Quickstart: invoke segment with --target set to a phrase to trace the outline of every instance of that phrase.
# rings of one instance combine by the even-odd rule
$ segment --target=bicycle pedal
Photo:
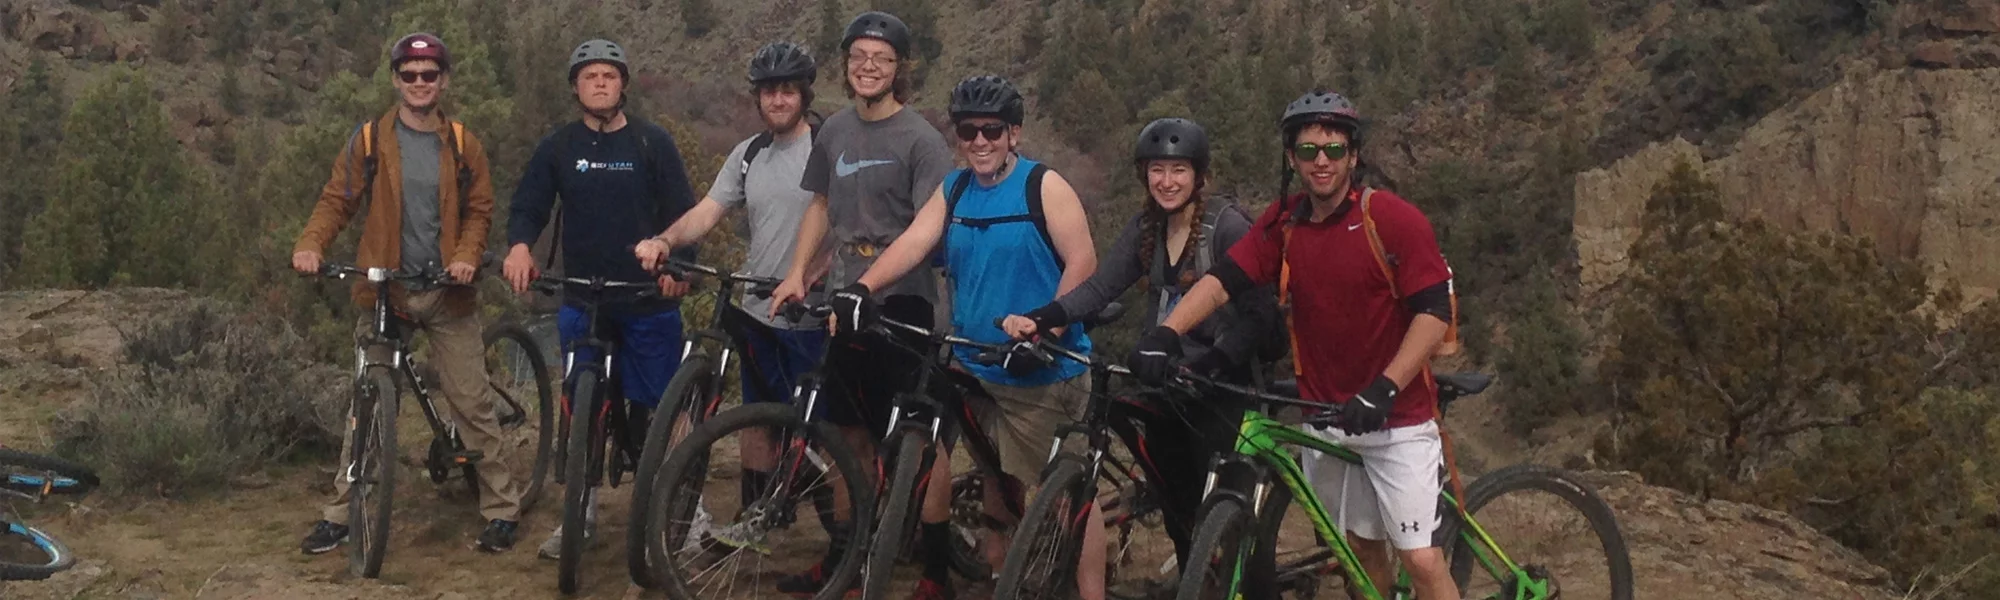
[[[447,460],[454,465],[471,465],[476,464],[483,459],[483,452],[478,450],[467,450],[463,451],[450,453],[446,455]]]

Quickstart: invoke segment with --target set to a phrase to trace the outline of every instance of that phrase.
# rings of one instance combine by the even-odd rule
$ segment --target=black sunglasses
[[[1298,160],[1307,161],[1316,160],[1316,155],[1323,154],[1333,160],[1339,160],[1347,156],[1348,150],[1347,145],[1337,142],[1331,142],[1326,144],[1298,143],[1292,152]]]
[[[442,70],[423,70],[421,71],[398,71],[398,75],[404,83],[416,83],[420,77],[424,83],[435,83],[441,76]]]
[[[1002,123],[993,123],[982,125],[963,123],[956,126],[956,135],[963,141],[970,142],[982,135],[989,141],[998,141],[1007,131],[1009,125]]]

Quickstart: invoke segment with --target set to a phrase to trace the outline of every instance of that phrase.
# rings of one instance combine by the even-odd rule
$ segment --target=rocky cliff
[[[2000,67],[2000,2],[1985,0],[1947,9],[1929,5],[1909,6],[1895,17],[1902,41],[1886,43],[1876,55],[1848,62],[1839,81],[1764,118],[1729,148],[1699,148],[1679,139],[1655,144],[1605,168],[1583,173],[1576,179],[1576,237],[1586,293],[1600,290],[1620,276],[1650,188],[1680,159],[1695,162],[1720,188],[1726,205],[1738,217],[1754,216],[1805,230],[1839,231],[1870,237],[1887,254],[1918,260],[1939,280],[1956,279],[1977,297],[1991,297],[2000,285],[2000,177]]]

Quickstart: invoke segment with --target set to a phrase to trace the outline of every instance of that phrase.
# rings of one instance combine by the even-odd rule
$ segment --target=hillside
[[[32,520],[72,546],[82,558],[78,567],[46,582],[0,584],[0,597],[23,600],[90,598],[424,598],[539,597],[553,594],[553,570],[527,547],[496,558],[470,550],[475,510],[464,496],[439,493],[411,467],[399,501],[391,560],[380,582],[350,581],[339,557],[301,557],[295,549],[296,537],[325,491],[328,466],[315,462],[237,475],[225,490],[208,490],[195,502],[97,494],[74,506],[44,508]],[[1587,478],[1614,507],[1630,544],[1641,597],[1665,600],[1749,600],[1784,597],[1883,600],[1899,597],[1887,588],[1888,574],[1789,515],[1736,503],[1700,500],[1680,492],[1647,485],[1629,473],[1590,472]],[[92,384],[123,366],[122,343],[129,326],[179,309],[194,299],[179,291],[136,288],[107,292],[0,292],[0,383],[0,437],[16,447],[47,448],[51,423],[77,411]],[[615,552],[623,546],[612,542],[594,553],[582,598],[632,598]],[[622,540],[625,491],[608,492],[604,534],[610,541]],[[528,530],[538,532],[556,517],[547,504],[532,513]],[[405,456],[418,452],[419,442],[405,442]]]

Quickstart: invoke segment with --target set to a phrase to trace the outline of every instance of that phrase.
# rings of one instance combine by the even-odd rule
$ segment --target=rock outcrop
[[[1748,130],[1727,154],[1704,163],[1697,148],[1678,140],[1653,145],[1611,166],[1578,176],[1575,236],[1583,264],[1583,283],[1587,291],[1597,291],[1620,276],[1650,188],[1679,160],[1695,161],[1720,188],[1726,205],[1736,217],[1757,217],[1799,229],[1853,233],[1873,239],[1885,254],[1918,260],[1938,279],[1955,279],[1983,297],[2000,288],[2000,202],[2000,145],[2000,69],[1878,69],[1857,61],[1837,83],[1768,116]]]

